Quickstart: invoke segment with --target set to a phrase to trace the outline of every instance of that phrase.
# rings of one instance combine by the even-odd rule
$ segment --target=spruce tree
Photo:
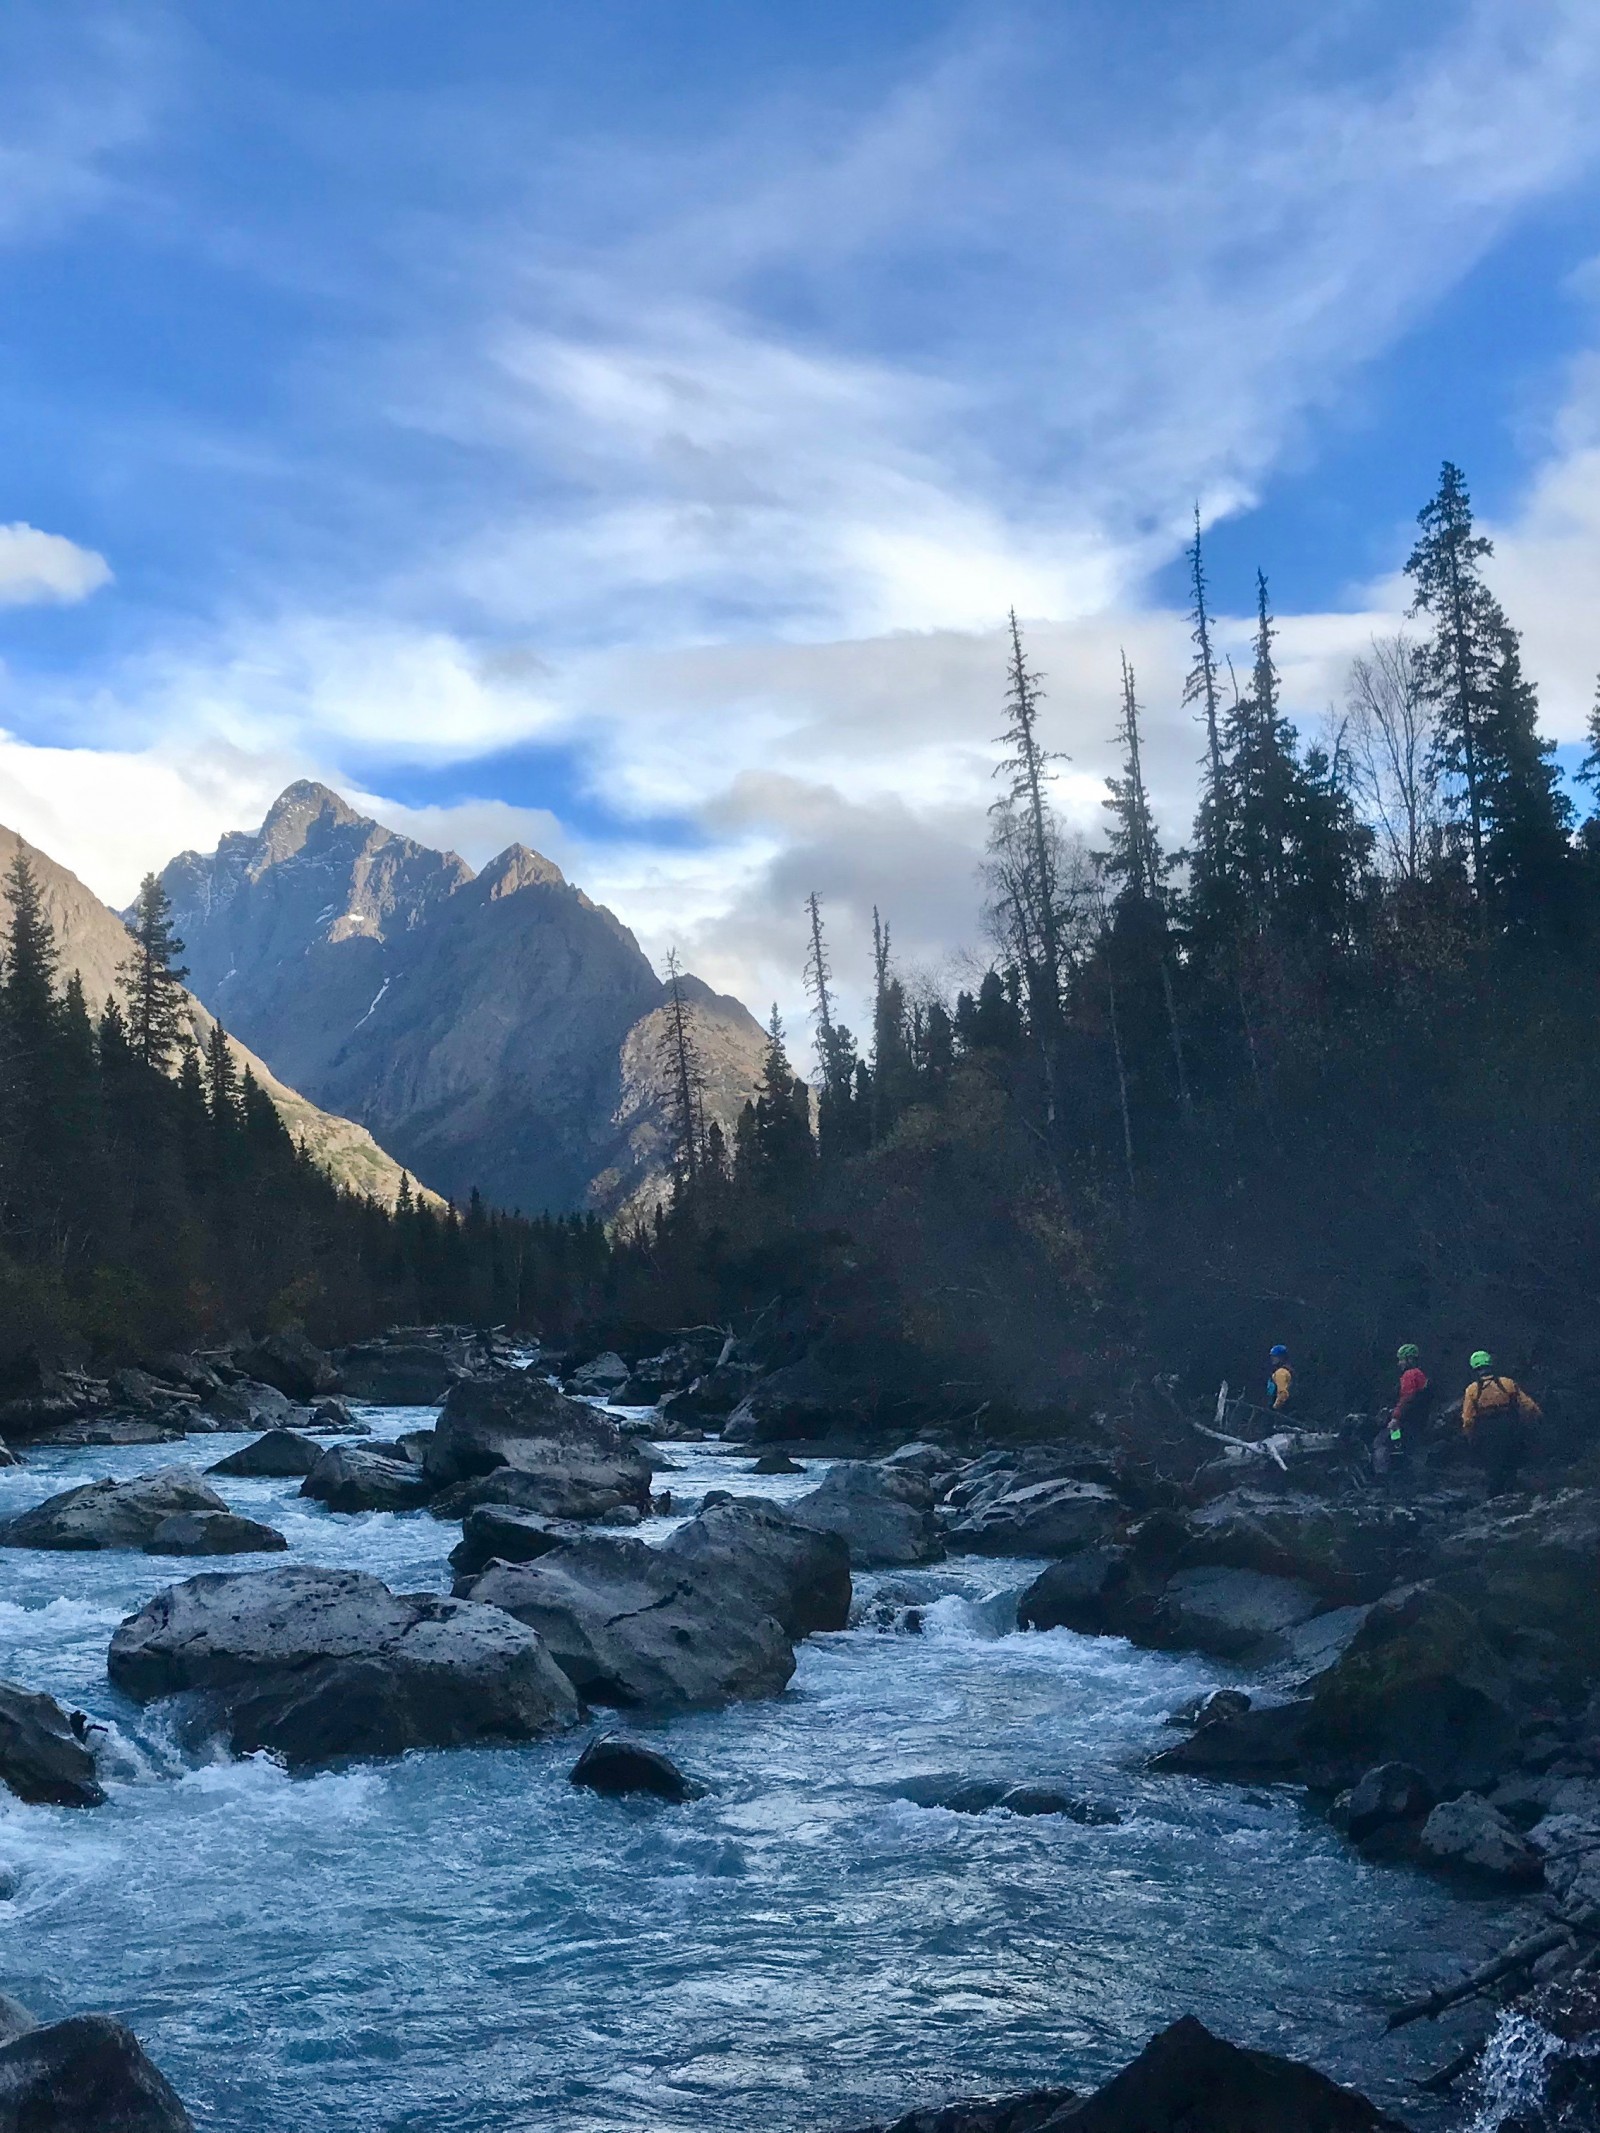
[[[146,1065],[168,1073],[174,1058],[189,1042],[183,980],[189,973],[177,960],[184,948],[172,922],[171,905],[158,877],[150,872],[141,883],[129,928],[135,946],[118,973],[127,993],[129,1038],[136,1056]]]
[[[1404,567],[1413,584],[1412,615],[1427,615],[1434,632],[1422,647],[1419,660],[1423,683],[1437,714],[1436,759],[1440,772],[1451,780],[1465,819],[1474,894],[1481,899],[1486,891],[1484,726],[1490,719],[1500,662],[1503,619],[1481,575],[1481,563],[1492,554],[1492,542],[1475,531],[1469,494],[1461,470],[1448,460],[1442,467],[1438,492],[1417,516],[1421,534]]]
[[[1201,799],[1201,828],[1214,837],[1220,827],[1223,785],[1222,731],[1217,668],[1212,648],[1198,502],[1194,511],[1194,537],[1190,552],[1192,640],[1196,653],[1194,664],[1185,682],[1182,700],[1185,706],[1198,705],[1205,729],[1206,749],[1204,760],[1207,776]]]
[[[1522,669],[1519,634],[1501,617],[1497,634],[1497,662],[1483,735],[1484,868],[1506,922],[1526,926],[1560,922],[1569,884],[1572,805],[1562,787],[1553,743],[1539,735],[1537,691]]]
[[[1111,823],[1107,852],[1100,856],[1105,874],[1120,885],[1119,900],[1135,906],[1157,902],[1168,866],[1162,851],[1143,774],[1139,713],[1133,671],[1124,652],[1121,656],[1122,678],[1121,716],[1115,737],[1121,750],[1121,771],[1107,779],[1108,796],[1103,805]]]
[[[1580,781],[1588,785],[1600,800],[1600,677],[1597,677],[1594,702],[1588,715],[1587,728],[1588,748],[1577,774]]]
[[[704,1111],[705,1075],[682,982],[683,976],[675,948],[668,953],[666,1015],[660,1049],[660,1063],[667,1081],[672,1138],[674,1174],[681,1188],[693,1190],[701,1168],[705,1131]]]

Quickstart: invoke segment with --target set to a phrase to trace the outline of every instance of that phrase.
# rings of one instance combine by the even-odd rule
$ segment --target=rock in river
[[[179,1512],[162,1521],[146,1544],[144,1552],[154,1555],[215,1556],[287,1550],[288,1543],[284,1536],[271,1526],[230,1512]]]
[[[854,1567],[916,1565],[940,1559],[945,1546],[931,1513],[904,1498],[894,1477],[872,1463],[850,1461],[832,1467],[817,1488],[787,1504],[788,1515],[801,1523],[839,1535],[847,1544]]]
[[[1423,1826],[1420,1839],[1421,1856],[1431,1863],[1456,1869],[1485,1879],[1527,1887],[1537,1886],[1543,1880],[1543,1866],[1538,1854],[1500,1812],[1475,1793],[1469,1792],[1434,1807]]]
[[[525,1564],[496,1566],[456,1588],[474,1601],[504,1609],[539,1632],[553,1657],[581,1695],[591,1702],[678,1710],[778,1694],[795,1670],[792,1646],[779,1621],[755,1607],[739,1586],[717,1586],[690,1563],[632,1538],[588,1535]]]
[[[640,1744],[605,1735],[589,1743],[570,1773],[571,1783],[613,1797],[644,1793],[679,1805],[704,1794],[705,1788],[687,1777],[669,1758]]]
[[[0,2133],[193,2133],[192,2121],[179,2096],[145,2053],[130,2030],[107,2016],[90,2014],[24,2030],[0,2048]]]
[[[203,1574],[166,1589],[121,1624],[112,1640],[107,1668],[113,1684],[141,1702],[194,1690],[212,1694],[235,1752],[271,1749],[292,1766],[320,1764],[343,1756],[399,1754],[413,1748],[544,1737],[576,1721],[576,1697],[537,1635],[499,1610],[426,1594],[398,1595],[365,1573],[288,1565],[270,1571]]]
[[[463,1524],[463,1539],[449,1555],[450,1565],[459,1577],[473,1576],[497,1560],[512,1563],[531,1561],[570,1540],[583,1537],[583,1528],[575,1522],[555,1520],[505,1505],[487,1505],[468,1512]]]
[[[300,1495],[323,1502],[330,1510],[343,1513],[415,1510],[425,1506],[432,1491],[410,1462],[358,1446],[338,1445],[322,1453],[302,1484]]]
[[[798,1639],[815,1632],[844,1630],[848,1623],[851,1603],[850,1550],[838,1533],[814,1528],[772,1502],[759,1498],[738,1498],[710,1507],[678,1528],[663,1545],[662,1555],[691,1566],[717,1586],[741,1593],[750,1606],[777,1619],[789,1637]]]
[[[552,1517],[592,1519],[625,1504],[645,1513],[649,1508],[651,1462],[623,1436],[612,1419],[580,1402],[567,1399],[536,1373],[512,1370],[491,1378],[461,1381],[447,1395],[434,1436],[424,1450],[424,1469],[436,1490],[508,1471],[527,1478],[538,1501],[518,1500],[519,1506]]]
[[[289,1429],[275,1428],[210,1467],[209,1473],[230,1477],[247,1478],[289,1478],[309,1475],[324,1454],[324,1448]]]
[[[76,1551],[143,1549],[166,1519],[183,1512],[227,1512],[229,1506],[192,1467],[173,1466],[126,1481],[102,1480],[59,1493],[0,1526],[0,1545]]]
[[[105,1796],[96,1776],[93,1758],[79,1739],[66,1712],[49,1696],[0,1680],[0,1779],[19,1799],[32,1804],[87,1806],[102,1804]]]
[[[1125,1515],[1114,1493],[1099,1483],[1066,1477],[1034,1483],[1011,1491],[954,1520],[947,1528],[949,1543],[956,1551],[996,1554],[1040,1555],[1061,1554],[1110,1539]]]

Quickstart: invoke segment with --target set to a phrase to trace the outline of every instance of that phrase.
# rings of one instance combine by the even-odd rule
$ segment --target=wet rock
[[[0,1992],[0,2046],[38,2026],[29,2010],[9,1994]]]
[[[39,1433],[34,1442],[62,1448],[130,1447],[179,1442],[187,1432],[166,1418],[112,1415],[72,1422]]]
[[[164,1519],[144,1545],[144,1552],[151,1555],[210,1556],[283,1551],[289,1545],[282,1534],[270,1526],[232,1512],[181,1512]]]
[[[1586,1694],[1600,1670],[1600,1611],[1595,1602],[1595,1564],[1600,1558],[1600,1490],[1574,1488],[1532,1500],[1501,1499],[1484,1507],[1440,1540],[1437,1586],[1469,1609],[1485,1634],[1504,1651],[1538,1645],[1545,1681],[1565,1698]]]
[[[19,1458],[0,1440],[0,1468],[18,1466],[21,1462]]]
[[[750,1471],[757,1476],[795,1475],[807,1471],[802,1464],[792,1459],[787,1453],[779,1451],[764,1453],[753,1462]]]
[[[1165,1722],[1169,1725],[1193,1728],[1207,1723],[1241,1717],[1253,1708],[1253,1698],[1242,1690],[1222,1688],[1197,1696],[1170,1714]]]
[[[1238,2047],[1215,2036],[1191,2015],[1161,2031],[1129,2066],[1084,2102],[1071,2107],[1061,2123],[1073,2133],[1406,2133],[1402,2125],[1356,2092],[1337,2085],[1311,2067],[1267,2053]]]
[[[626,1383],[630,1375],[629,1367],[622,1357],[613,1351],[606,1351],[572,1372],[565,1380],[565,1389],[574,1393],[613,1399]]]
[[[274,1387],[295,1403],[307,1404],[341,1388],[340,1376],[330,1357],[298,1330],[271,1333],[236,1357],[238,1366],[249,1378]]]
[[[1125,1547],[1102,1544],[1081,1549],[1061,1562],[1053,1564],[1023,1591],[1016,1610],[1020,1629],[1043,1630],[1066,1628],[1085,1634],[1116,1634],[1121,1632],[1123,1612],[1121,1604],[1130,1582],[1130,1553]]]
[[[537,1635],[498,1610],[429,1594],[398,1595],[367,1574],[296,1565],[267,1571],[204,1574],[167,1588],[119,1626],[109,1647],[108,1672],[114,1685],[140,1702],[203,1691],[236,1753],[271,1750],[293,1767],[318,1765],[349,1756],[396,1755],[415,1748],[543,1738],[576,1722],[576,1697]]]
[[[323,1451],[302,1484],[300,1495],[323,1502],[331,1511],[346,1513],[373,1511],[401,1512],[424,1508],[432,1492],[424,1478],[406,1462],[363,1447],[339,1445]]]
[[[755,1366],[731,1363],[715,1366],[683,1388],[666,1393],[660,1400],[658,1411],[659,1433],[667,1433],[676,1441],[682,1441],[680,1434],[705,1423],[720,1423],[733,1414],[761,1375]]]
[[[1349,1837],[1360,1843],[1385,1826],[1417,1820],[1427,1815],[1436,1803],[1436,1792],[1425,1776],[1411,1764],[1392,1760],[1366,1771],[1348,1795],[1343,1822]]]
[[[648,1507],[651,1469],[648,1457],[624,1438],[612,1419],[585,1404],[568,1399],[532,1372],[512,1371],[491,1379],[461,1381],[447,1397],[425,1459],[425,1471],[437,1489],[509,1471],[538,1481],[540,1488],[515,1499],[520,1506],[552,1517],[590,1519],[627,1502],[643,1513]]]
[[[753,1608],[739,1587],[720,1589],[688,1563],[629,1537],[587,1536],[522,1565],[495,1565],[460,1588],[471,1600],[504,1609],[535,1629],[579,1693],[590,1702],[671,1710],[712,1706],[780,1693],[795,1669],[792,1645],[776,1619]]]
[[[227,1513],[228,1505],[194,1469],[177,1465],[126,1481],[102,1480],[59,1493],[0,1526],[0,1545],[71,1551],[142,1549],[165,1520],[177,1513],[193,1511]]]
[[[67,1713],[50,1696],[0,1680],[0,1781],[25,1803],[88,1807],[103,1803],[105,1795],[96,1777],[94,1760],[78,1736]]]
[[[705,1509],[676,1529],[660,1548],[664,1558],[691,1568],[697,1576],[730,1595],[738,1594],[753,1610],[774,1617],[791,1639],[847,1627],[851,1602],[850,1550],[843,1537],[796,1518],[789,1509],[758,1498],[740,1498]]]
[[[372,1431],[370,1424],[354,1416],[345,1400],[341,1398],[328,1398],[317,1401],[312,1407],[304,1425],[307,1430],[326,1435],[371,1435]]]
[[[570,1783],[613,1798],[644,1793],[678,1805],[704,1795],[705,1788],[686,1776],[671,1759],[638,1743],[607,1735],[589,1743],[570,1773]]]
[[[308,1476],[324,1454],[323,1448],[288,1429],[274,1429],[209,1467],[210,1474],[242,1478],[288,1478]]]
[[[1261,1662],[1286,1655],[1283,1633],[1311,1619],[1322,1604],[1316,1592],[1299,1581],[1251,1570],[1205,1567],[1180,1572],[1165,1585],[1158,1604],[1159,1641],[1171,1646],[1202,1651],[1221,1657],[1248,1658]]]
[[[488,1505],[469,1512],[464,1522],[462,1540],[451,1552],[448,1560],[459,1578],[474,1576],[496,1561],[515,1563],[531,1561],[570,1540],[582,1537],[584,1528],[575,1522],[555,1520],[507,1506]]]
[[[1419,1839],[1421,1856],[1427,1861],[1514,1886],[1536,1886],[1542,1881],[1544,1870],[1539,1856],[1507,1819],[1476,1793],[1468,1792],[1434,1807],[1423,1826]]]
[[[853,1567],[921,1564],[938,1560],[944,1555],[944,1543],[932,1514],[904,1500],[893,1479],[872,1463],[851,1461],[833,1466],[816,1489],[786,1505],[787,1513],[800,1523],[839,1535],[847,1543]]]
[[[1043,2089],[996,2097],[977,2097],[946,2105],[914,2110],[885,2127],[866,2128],[864,2133],[1054,2133],[1054,2129],[1069,2122],[1060,2116],[1075,2099],[1075,2092],[1068,2089]]]
[[[167,1390],[145,1371],[130,1366],[112,1372],[108,1381],[109,1398],[119,1407],[138,1413],[150,1413],[165,1406],[170,1396]]]
[[[453,1385],[467,1374],[460,1363],[439,1348],[421,1342],[375,1341],[341,1349],[337,1359],[340,1381],[347,1396],[376,1405],[433,1405],[443,1400]]]
[[[725,1439],[756,1444],[796,1441],[815,1441],[843,1431],[858,1429],[870,1420],[873,1402],[869,1388],[841,1377],[808,1358],[771,1372],[748,1389],[725,1421],[722,1433]]]
[[[1122,1819],[1116,1811],[1084,1800],[1059,1786],[1010,1780],[957,1780],[935,1778],[913,1782],[900,1789],[899,1796],[925,1807],[936,1807],[965,1815],[979,1815],[999,1810],[1025,1817],[1062,1817],[1090,1827],[1116,1824]]]
[[[259,1382],[241,1379],[221,1386],[205,1398],[203,1410],[224,1427],[269,1429],[286,1428],[307,1418],[305,1410],[274,1387]]]
[[[1108,1487],[1089,1481],[1063,1478],[1036,1482],[1010,1491],[947,1522],[948,1545],[955,1551],[994,1554],[1067,1554],[1076,1549],[1110,1541],[1125,1516],[1119,1501]]]
[[[1309,1759],[1307,1733],[1313,1709],[1308,1698],[1283,1704],[1239,1711],[1226,1709],[1204,1715],[1191,1737],[1153,1756],[1148,1767],[1157,1772],[1212,1776],[1246,1782],[1304,1777]]]
[[[1398,1582],[1417,1574],[1431,1554],[1438,1523],[1414,1506],[1384,1502],[1335,1505],[1301,1492],[1238,1488],[1188,1514],[1175,1568],[1217,1567],[1250,1570],[1299,1581],[1338,1605],[1372,1602]]]
[[[86,2015],[28,2029],[0,2048],[0,2133],[193,2133],[192,2121],[176,2091],[145,2054],[132,2032],[106,2015]]]
[[[1542,1858],[1545,1883],[1555,1901],[1558,1917],[1585,1932],[1600,1931],[1600,1821],[1591,1815],[1553,1813],[1542,1818],[1528,1833],[1529,1846]]]

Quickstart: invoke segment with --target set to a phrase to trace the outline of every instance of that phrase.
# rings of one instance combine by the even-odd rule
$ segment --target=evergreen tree
[[[904,989],[892,972],[890,961],[890,931],[875,905],[873,913],[874,982],[873,1052],[870,1081],[871,1124],[874,1141],[886,1137],[910,1096],[911,1068]]]
[[[1202,548],[1200,514],[1197,502],[1194,513],[1194,538],[1189,552],[1191,587],[1192,642],[1195,646],[1195,662],[1185,682],[1182,699],[1184,706],[1199,705],[1206,736],[1206,783],[1202,793],[1201,828],[1214,838],[1220,828],[1223,797],[1223,763],[1221,718],[1216,661],[1213,654]]]
[[[704,1111],[705,1075],[683,988],[681,969],[675,948],[668,953],[666,1018],[661,1043],[661,1063],[667,1080],[672,1131],[674,1175],[682,1188],[693,1190],[701,1168],[705,1131]]]
[[[1427,615],[1435,629],[1418,656],[1423,685],[1437,713],[1436,761],[1441,774],[1452,781],[1457,804],[1464,812],[1474,894],[1481,898],[1487,887],[1485,842],[1486,812],[1484,729],[1490,718],[1501,660],[1503,618],[1481,575],[1481,564],[1492,552],[1492,543],[1474,530],[1470,499],[1462,472],[1448,461],[1443,464],[1438,492],[1417,516],[1421,534],[1404,567],[1413,584],[1412,615]]]
[[[19,849],[5,875],[5,887],[10,909],[3,950],[3,1010],[13,1040],[41,1058],[57,1023],[58,957],[52,929],[45,914],[38,880],[27,853]]]
[[[809,1123],[809,1096],[805,1084],[794,1073],[787,1056],[785,1032],[776,1002],[769,1023],[760,1086],[750,1112],[750,1128],[744,1152],[753,1160],[757,1183],[765,1189],[782,1193],[795,1191],[809,1169],[814,1152]]]
[[[1600,677],[1597,677],[1594,703],[1588,715],[1587,732],[1589,746],[1577,774],[1580,781],[1588,785],[1600,800]]]
[[[865,1144],[864,1128],[870,1127],[870,1113],[856,1110],[858,1056],[853,1033],[836,1019],[831,985],[833,976],[826,949],[819,895],[814,891],[807,896],[808,941],[804,977],[816,1020],[816,1049],[821,1071],[818,1123],[821,1153],[828,1158]]]
[[[1562,787],[1553,743],[1539,735],[1537,691],[1522,669],[1519,635],[1500,617],[1497,635],[1497,661],[1483,737],[1481,760],[1484,822],[1483,860],[1486,877],[1508,922],[1535,926],[1559,921],[1569,886],[1572,805]]]
[[[183,980],[189,972],[176,961],[184,949],[172,921],[171,904],[157,876],[150,872],[142,880],[129,927],[135,947],[118,971],[129,1001],[129,1041],[142,1064],[169,1072],[174,1056],[189,1044]]]
[[[1133,672],[1124,652],[1121,656],[1122,678],[1121,718],[1115,738],[1121,749],[1121,771],[1107,780],[1108,796],[1103,806],[1111,821],[1108,849],[1100,858],[1106,876],[1121,884],[1119,899],[1133,905],[1157,903],[1168,866],[1162,851],[1144,779],[1139,714]]]

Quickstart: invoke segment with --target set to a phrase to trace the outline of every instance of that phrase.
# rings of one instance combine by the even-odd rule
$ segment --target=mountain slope
[[[97,1015],[109,995],[122,996],[117,971],[130,952],[130,940],[122,920],[67,869],[9,829],[0,824],[0,925],[10,920],[10,905],[3,878],[20,850],[30,859],[41,888],[44,909],[55,935],[64,976],[76,970],[92,1013]],[[330,1115],[280,1080],[230,1032],[230,1045],[241,1072],[248,1066],[296,1139],[304,1143],[320,1167],[341,1183],[374,1199],[393,1202],[403,1172],[365,1129],[347,1117]],[[203,1047],[213,1026],[212,1015],[191,995],[190,1028]]]
[[[163,873],[200,998],[301,1090],[368,1125],[427,1185],[461,1199],[474,1184],[494,1203],[528,1209],[593,1207],[609,1215],[648,1196],[662,1172],[668,1143],[658,1017],[666,992],[627,927],[567,882],[554,863],[517,844],[474,874],[456,854],[435,852],[360,815],[328,788],[302,781],[285,790],[256,834],[230,833],[213,854],[183,853]],[[708,1067],[708,1113],[728,1129],[759,1076],[763,1034],[741,1004],[690,981],[694,1028]]]

